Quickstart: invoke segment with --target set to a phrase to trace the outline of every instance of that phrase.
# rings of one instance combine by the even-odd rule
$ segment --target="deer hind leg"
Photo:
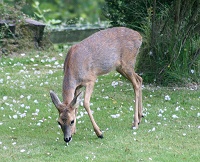
[[[87,84],[86,87],[84,101],[84,106],[88,114],[93,126],[94,130],[96,134],[99,138],[103,138],[103,135],[95,121],[91,111],[90,108],[90,98],[92,94],[94,85],[94,82],[91,82]]]
[[[121,69],[117,69],[117,71],[129,80],[132,84],[134,89],[135,97],[135,104],[134,117],[134,121],[132,127],[134,127],[138,128],[138,126],[141,121],[142,115],[143,117],[142,112],[142,88],[141,90],[142,84],[142,78],[134,72],[133,68],[125,68]]]
[[[143,80],[139,75],[135,73],[135,75],[136,79],[139,84],[139,94],[138,109],[139,109],[138,113],[139,123],[141,123],[143,115],[142,99],[142,84]]]

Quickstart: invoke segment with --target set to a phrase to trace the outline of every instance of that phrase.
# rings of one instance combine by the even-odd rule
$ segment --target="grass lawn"
[[[98,139],[93,131],[91,123],[83,107],[79,107],[78,121],[77,126],[77,133],[73,137],[73,141],[67,146],[63,140],[63,135],[56,121],[58,113],[49,96],[49,92],[52,88],[61,98],[63,73],[62,67],[65,54],[58,52],[27,52],[14,57],[0,58],[0,161],[4,162],[14,161],[21,162],[34,161],[32,162],[51,161],[66,161],[70,162],[95,161],[104,162],[121,161],[140,161],[175,162],[179,161],[194,162],[200,161],[200,89],[194,90],[190,88],[175,88],[159,87],[147,85],[143,85],[143,104],[145,117],[137,130],[131,129],[134,110],[134,94],[130,83],[115,72],[99,77],[96,83],[94,92],[91,99],[91,108],[94,112],[94,117],[99,126],[104,133],[104,139]]]

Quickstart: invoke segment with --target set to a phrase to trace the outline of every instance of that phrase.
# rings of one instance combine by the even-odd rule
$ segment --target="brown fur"
[[[90,98],[92,94],[94,85],[96,80],[98,76],[108,73],[113,70],[117,71],[129,80],[132,84],[134,89],[135,95],[135,107],[134,120],[133,127],[138,127],[138,123],[140,123],[142,118],[142,92],[141,88],[142,84],[142,78],[135,73],[134,68],[136,60],[137,55],[140,47],[142,43],[142,39],[141,35],[137,32],[133,30],[127,28],[121,27],[112,28],[100,31],[92,35],[81,42],[71,47],[66,57],[64,64],[63,94],[63,102],[57,103],[58,98],[55,93],[51,93],[52,100],[59,111],[59,105],[61,104],[65,106],[62,108],[68,110],[62,112],[70,112],[68,113],[60,114],[60,121],[62,121],[63,115],[70,124],[69,120],[73,120],[75,121],[74,116],[76,116],[77,108],[72,107],[74,106],[72,102],[77,96],[80,91],[80,87],[86,87],[84,101],[84,106],[89,116],[93,126],[95,132],[98,137],[103,137],[101,131],[96,123],[90,110]],[[71,134],[76,133],[75,132],[75,123],[70,127],[66,125],[66,129],[72,128],[72,130],[66,137],[66,132],[69,132],[69,130],[63,130],[65,138],[71,138]]]

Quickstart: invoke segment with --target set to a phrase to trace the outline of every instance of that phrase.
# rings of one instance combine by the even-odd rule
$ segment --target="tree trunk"
[[[154,50],[156,38],[155,32],[156,34],[156,28],[155,30],[156,26],[156,0],[154,0],[153,6],[152,21],[151,36],[151,47],[153,54],[154,52]]]
[[[180,19],[180,12],[181,0],[177,0],[175,1],[174,16],[174,36],[176,36],[178,31]]]

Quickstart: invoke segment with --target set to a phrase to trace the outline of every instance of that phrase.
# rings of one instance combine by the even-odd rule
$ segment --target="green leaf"
[[[42,18],[44,16],[39,14],[39,13],[34,12],[34,13],[37,17]]]

